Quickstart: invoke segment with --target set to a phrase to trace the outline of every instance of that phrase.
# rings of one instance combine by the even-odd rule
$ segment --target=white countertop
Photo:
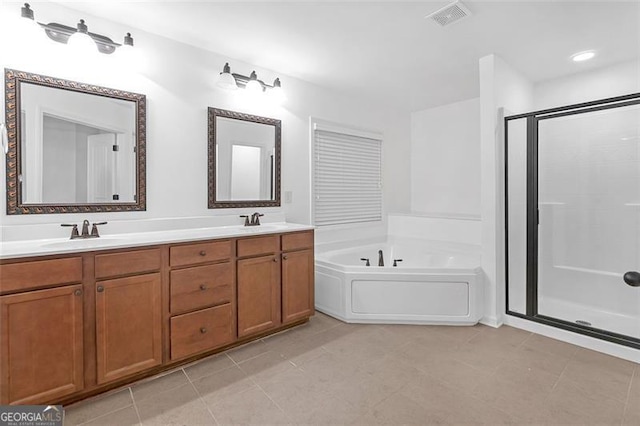
[[[248,227],[242,226],[225,226],[202,228],[177,229],[160,231],[104,235],[98,238],[82,239],[71,240],[67,238],[44,239],[4,242],[0,242],[0,259],[9,259],[22,257],[43,256],[72,253],[125,248],[204,240],[243,237],[300,231],[314,229],[313,226],[290,223],[280,222]]]

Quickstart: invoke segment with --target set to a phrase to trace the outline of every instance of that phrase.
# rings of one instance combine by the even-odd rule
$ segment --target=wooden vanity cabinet
[[[156,248],[95,255],[96,282],[95,287],[96,370],[97,384],[104,384],[148,369],[162,364],[162,315],[161,292],[161,260],[160,249]]]
[[[0,403],[25,405],[40,404],[50,401],[54,401],[83,390],[84,386],[83,341],[83,293],[81,284],[0,296]]]
[[[210,242],[176,245],[170,247],[170,314],[170,360],[178,360],[230,344],[236,339],[235,302],[235,291],[232,261],[232,248],[235,243],[231,240],[223,240]]]
[[[315,313],[314,304],[314,239],[313,232],[307,231],[282,235],[282,321],[285,325],[311,316]]]
[[[81,256],[65,256],[54,259],[23,260],[2,262],[0,269],[0,404],[37,404],[62,398],[83,390],[84,386],[84,350],[83,329],[84,325],[83,306],[83,260]]]
[[[276,327],[281,323],[280,304],[280,264],[277,254],[262,256],[238,260],[237,265],[238,311],[238,337],[244,337],[259,333]]]
[[[314,240],[312,230],[274,236],[260,237],[238,240],[237,280],[238,296],[238,337],[249,336],[275,328],[282,324],[288,324],[308,318],[314,314]]]
[[[314,288],[313,231],[297,232],[144,247],[0,261],[0,404],[38,404],[69,403],[162,371],[231,346],[303,322],[314,313],[313,300]]]

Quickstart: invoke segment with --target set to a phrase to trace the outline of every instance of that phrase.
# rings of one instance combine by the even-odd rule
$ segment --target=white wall
[[[411,113],[411,212],[424,213],[436,216],[451,217],[479,218],[481,209],[480,194],[480,98],[476,98]]]
[[[127,31],[133,32],[136,45],[131,62],[101,54],[97,59],[80,61],[69,53],[66,46],[49,41],[41,30],[36,43],[26,47],[26,42],[18,42],[8,21],[19,14],[20,3],[3,3],[0,9],[4,20],[0,26],[3,53],[0,62],[1,67],[12,68],[141,93],[147,95],[147,212],[63,215],[6,216],[5,196],[0,204],[2,225],[6,227],[39,223],[58,224],[64,222],[78,222],[86,217],[92,220],[142,220],[173,217],[220,217],[248,212],[234,209],[207,210],[207,106],[282,119],[282,192],[292,192],[292,202],[279,208],[259,209],[269,214],[284,214],[289,221],[304,223],[310,222],[309,115],[384,133],[383,168],[385,209],[391,211],[408,211],[410,195],[409,180],[410,120],[408,111],[392,110],[360,100],[272,71],[160,37],[91,16],[83,16],[92,31],[105,34],[117,39]],[[243,91],[227,92],[215,87],[216,77],[228,60],[234,72],[249,74],[254,68],[259,77],[268,82],[279,76],[288,99],[282,106],[256,103],[241,95]],[[38,21],[72,23],[80,17],[76,12],[55,4],[39,3],[36,12]],[[65,229],[56,228],[56,236],[66,236]],[[5,180],[3,167],[1,181]]]
[[[533,85],[517,71],[496,55],[489,55],[480,59],[481,140],[482,230],[482,266],[486,276],[485,299],[485,317],[482,321],[490,325],[498,325],[502,323],[505,309],[504,294],[505,280],[504,225],[504,155],[503,116],[530,111],[533,105]]]
[[[539,82],[534,87],[534,104],[535,110],[566,106],[572,104],[631,94],[640,92],[640,60],[621,63],[613,66],[596,69],[592,71],[577,73],[566,77]]]

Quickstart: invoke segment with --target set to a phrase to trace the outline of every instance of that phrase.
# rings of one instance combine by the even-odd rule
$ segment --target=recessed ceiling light
[[[591,59],[595,56],[595,52],[593,51],[584,51],[572,55],[571,58],[574,62],[580,62],[585,61]]]

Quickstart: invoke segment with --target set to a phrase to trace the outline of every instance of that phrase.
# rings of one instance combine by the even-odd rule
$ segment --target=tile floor
[[[506,326],[496,329],[483,326],[463,327],[344,324],[319,312],[308,324],[243,346],[120,390],[66,407],[65,425],[108,425],[289,424],[375,424],[596,425],[640,425],[640,365],[601,354]]]

